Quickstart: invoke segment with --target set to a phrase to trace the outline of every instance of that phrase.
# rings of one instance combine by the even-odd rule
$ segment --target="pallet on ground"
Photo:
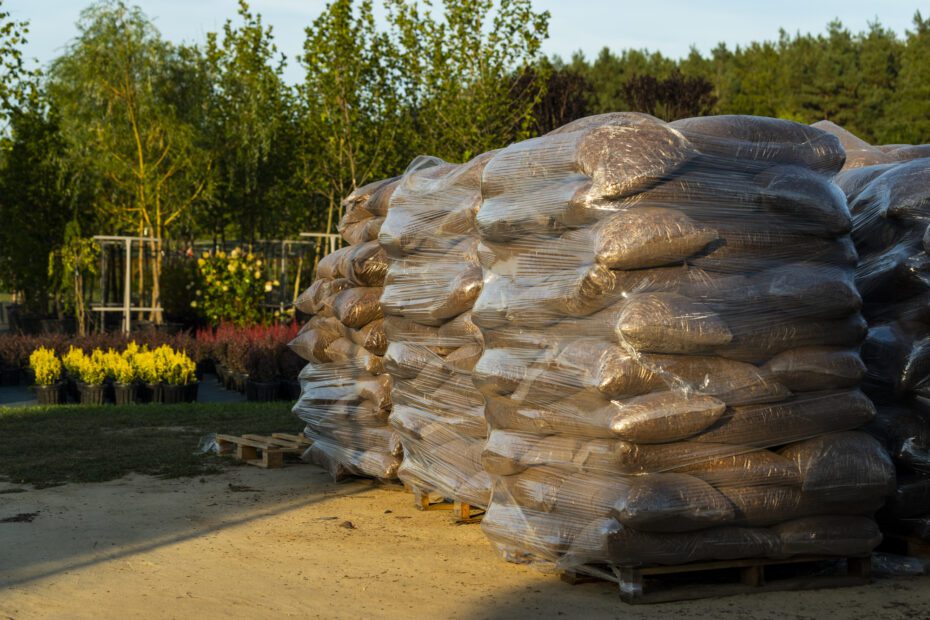
[[[235,458],[249,464],[269,469],[283,467],[285,456],[299,456],[312,444],[309,440],[299,435],[284,433],[272,433],[271,436],[248,434],[238,436],[218,434],[216,440],[220,454],[229,454],[235,451]]]
[[[451,500],[435,493],[413,485],[405,485],[414,496],[414,503],[416,508],[423,511],[438,510],[451,510],[453,522],[462,524],[479,522],[485,513],[485,509],[457,500]]]
[[[704,562],[673,566],[636,567],[628,566],[601,567],[618,582],[621,600],[631,604],[643,604],[702,599],[765,592],[819,589],[855,586],[869,584],[871,577],[871,556],[830,557],[826,556],[806,556],[782,560],[756,559]],[[583,573],[567,572],[562,574],[562,581],[572,584],[601,580]]]

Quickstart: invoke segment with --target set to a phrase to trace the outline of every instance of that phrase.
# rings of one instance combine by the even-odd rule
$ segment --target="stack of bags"
[[[349,476],[365,476],[387,479],[395,478],[402,456],[400,442],[387,423],[392,405],[390,376],[385,373],[382,357],[387,347],[380,300],[388,265],[387,258],[377,241],[397,179],[369,184],[355,191],[344,202],[344,214],[338,229],[349,245],[326,256],[318,263],[316,281],[296,300],[297,309],[312,316],[291,344],[292,349],[309,362],[300,374],[301,397],[292,410],[306,423],[305,435],[314,442],[304,458],[328,469],[336,480]]]
[[[814,554],[867,554],[881,539],[871,515],[893,488],[893,466],[878,441],[857,429],[874,419],[874,406],[858,387],[865,369],[857,350],[866,330],[853,272],[858,257],[849,236],[851,223],[846,200],[830,179],[845,163],[838,139],[814,128],[783,120],[736,116],[687,119],[667,124],[645,114],[619,113],[587,118],[493,154],[483,173],[478,255],[485,272],[484,286],[471,314],[483,334],[485,349],[472,377],[485,398],[490,435],[481,460],[494,481],[494,495],[481,527],[509,560],[554,563],[561,569],[606,563],[680,564],[691,561]]]
[[[846,160],[843,170],[904,162],[916,159],[930,157],[930,144],[920,145],[895,144],[883,145],[872,145],[849,131],[830,121],[822,120],[811,126],[825,131],[837,137],[846,151]]]
[[[865,301],[864,310],[870,329],[862,351],[868,370],[864,388],[877,406],[878,414],[868,429],[885,444],[898,468],[898,485],[894,497],[880,515],[883,528],[894,533],[930,539],[930,254],[930,157],[850,169],[838,174],[836,181],[847,194],[854,221],[853,236],[861,257],[857,273],[857,283]],[[898,147],[892,153],[930,154],[925,147]]]
[[[490,153],[462,165],[450,164],[434,158],[419,158],[413,162],[393,193],[389,214],[380,232],[380,243],[390,260],[381,301],[388,344],[384,365],[393,380],[393,411],[389,421],[400,437],[405,457],[398,474],[401,480],[419,490],[485,508],[490,496],[490,479],[481,467],[480,456],[487,437],[483,399],[473,386],[471,373],[483,350],[480,332],[471,320],[471,309],[482,288],[482,268],[478,265],[476,215],[481,203],[480,178]]]

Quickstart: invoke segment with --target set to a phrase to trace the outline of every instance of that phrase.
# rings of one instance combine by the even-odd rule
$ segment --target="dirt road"
[[[465,618],[564,617],[607,618],[829,618],[910,619],[930,618],[930,577],[881,579],[869,587],[806,592],[774,593],[697,602],[633,608],[620,603],[611,584],[565,585],[555,577],[499,561],[476,525],[454,526],[445,512],[416,512],[408,494],[360,482],[336,485],[320,470],[309,465],[269,471],[244,466],[201,479],[161,480],[138,475],[103,484],[70,485],[18,493],[0,493],[0,618],[22,620],[38,618]],[[0,483],[0,491],[16,487]]]

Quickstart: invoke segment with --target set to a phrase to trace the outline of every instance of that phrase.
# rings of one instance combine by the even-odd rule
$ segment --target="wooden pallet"
[[[486,510],[464,502],[437,497],[435,493],[414,486],[404,485],[413,493],[415,507],[419,510],[427,511],[434,510],[452,510],[452,521],[460,524],[479,523]]]
[[[864,585],[871,580],[871,557],[843,557],[811,556],[784,560],[756,559],[704,562],[674,566],[639,567],[619,566],[604,567],[612,572],[619,583],[620,599],[631,604],[643,604],[702,599],[763,592],[820,589]],[[845,559],[846,569],[845,574],[825,574],[810,571],[811,568],[825,567],[827,562]],[[596,578],[576,573],[562,573],[562,580],[571,584],[600,581]],[[798,574],[805,568],[809,574]]]
[[[921,558],[930,558],[930,540],[902,534],[891,534],[883,531],[883,541],[879,548],[880,550],[888,552]]]
[[[249,464],[268,469],[283,467],[285,455],[293,455],[300,456],[312,443],[303,436],[284,433],[274,433],[270,436],[248,434],[241,436],[218,434],[216,438],[220,454],[231,454],[235,449],[235,458]]]

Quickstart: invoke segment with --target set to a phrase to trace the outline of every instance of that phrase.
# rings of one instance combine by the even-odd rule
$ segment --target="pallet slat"
[[[432,492],[415,486],[405,485],[414,494],[414,505],[418,510],[429,511],[433,510],[452,511],[452,518],[453,522],[461,524],[480,522],[485,510],[467,503],[458,501],[451,501],[445,498],[432,499],[430,496]]]
[[[704,562],[674,566],[635,567],[631,566],[609,566],[618,581],[620,599],[631,604],[644,604],[712,598],[751,593],[845,587],[868,584],[871,578],[871,557],[844,557],[810,556],[784,560],[750,559]],[[767,573],[766,568],[781,566],[787,567],[807,565],[845,559],[847,573],[839,575],[813,575],[771,578]],[[667,581],[673,576],[734,569],[737,575],[728,575],[729,581],[705,583],[674,583]],[[571,584],[588,583],[602,579],[581,573],[567,572],[562,574],[562,580]]]

